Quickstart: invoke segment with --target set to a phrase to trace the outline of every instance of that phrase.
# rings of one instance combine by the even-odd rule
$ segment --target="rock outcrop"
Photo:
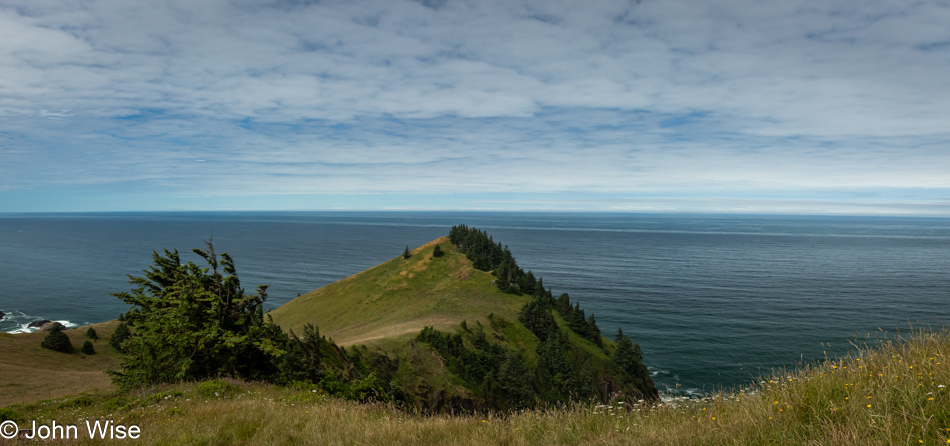
[[[65,329],[65,326],[58,322],[47,322],[40,327],[38,331],[42,332],[46,332],[52,330],[54,326],[59,326],[60,329]]]

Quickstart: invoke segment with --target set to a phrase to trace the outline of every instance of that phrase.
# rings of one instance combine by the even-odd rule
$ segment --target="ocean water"
[[[212,237],[217,251],[233,255],[243,284],[250,292],[259,283],[270,284],[268,306],[275,307],[297,296],[400,255],[406,245],[413,247],[448,233],[450,226],[461,223],[487,230],[496,240],[508,244],[522,268],[533,270],[556,294],[567,292],[595,317],[605,335],[612,336],[620,326],[641,347],[658,387],[672,393],[695,394],[744,385],[771,370],[844,354],[862,342],[917,327],[942,328],[950,319],[950,219],[918,218],[543,213],[279,212],[213,213],[0,214],[0,311],[8,313],[0,322],[0,331],[17,332],[36,319],[60,320],[70,326],[110,320],[128,308],[111,294],[129,289],[126,274],[137,275],[150,264],[150,252],[167,248],[187,252]],[[201,260],[189,252],[183,259]]]

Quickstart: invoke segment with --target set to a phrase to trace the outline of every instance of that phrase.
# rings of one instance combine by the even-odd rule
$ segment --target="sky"
[[[702,1],[320,0],[3,0],[0,4],[0,212],[239,210],[494,210],[762,213],[950,216],[950,4],[946,1]]]

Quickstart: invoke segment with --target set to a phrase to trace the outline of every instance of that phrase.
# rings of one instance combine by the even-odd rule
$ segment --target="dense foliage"
[[[62,330],[62,325],[55,323],[47,335],[41,343],[41,347],[52,350],[65,353],[71,353],[75,350],[68,336]]]
[[[193,249],[210,267],[203,268],[192,262],[182,263],[178,252],[165,250],[163,256],[152,252],[153,264],[143,277],[130,277],[131,292],[115,293],[116,297],[133,306],[125,316],[127,323],[135,327],[135,333],[118,345],[128,354],[122,363],[123,371],[113,373],[114,380],[125,386],[199,379],[220,376],[257,380],[265,380],[276,373],[276,359],[284,353],[285,336],[276,325],[263,321],[263,304],[266,298],[266,286],[260,285],[255,295],[246,294],[237,276],[232,258],[225,252],[219,261],[212,244],[207,242],[208,250]]]
[[[120,322],[110,338],[110,344],[120,352],[126,352],[125,347],[124,349],[123,344],[131,335],[131,331],[128,326],[125,322]],[[124,317],[119,319],[124,320]]]
[[[489,390],[493,382],[507,382],[502,401],[509,407],[528,405],[533,402],[554,402],[598,396],[603,402],[615,390],[631,392],[648,399],[656,398],[658,393],[642,360],[640,348],[625,336],[619,335],[613,351],[603,338],[593,314],[586,316],[585,311],[565,293],[555,299],[551,291],[543,286],[543,280],[520,268],[507,246],[495,242],[487,232],[463,225],[451,227],[449,239],[472,263],[473,267],[490,272],[497,278],[493,283],[501,291],[514,294],[529,294],[532,298],[519,310],[518,321],[538,339],[536,367],[532,370],[520,353],[508,351],[504,362],[495,354],[494,365],[484,368],[474,367],[478,377],[485,376],[481,386],[468,386],[477,390],[488,399],[493,395]],[[443,358],[447,358],[449,369],[470,382],[472,364],[481,349],[465,349],[462,334],[435,336],[431,328],[419,335],[419,340],[430,342]],[[610,358],[607,366],[595,366],[592,355],[570,340],[571,333],[590,342]],[[563,330],[555,315],[560,316],[567,328]],[[525,373],[513,376],[511,369]],[[470,332],[464,325],[463,331]]]
[[[92,355],[96,353],[93,345],[91,341],[87,340],[83,343],[81,350],[81,352],[87,355]]]
[[[531,271],[526,272],[518,266],[509,248],[496,242],[484,231],[464,225],[458,225],[451,228],[449,235],[450,241],[471,261],[474,268],[490,272],[497,277],[495,284],[501,291],[514,294],[534,294],[544,291],[543,283],[535,278]]]
[[[349,353],[320,335],[317,326],[306,325],[300,338],[292,331],[286,334],[263,313],[263,304],[267,297],[265,285],[259,285],[256,294],[246,294],[241,285],[232,258],[225,253],[218,258],[211,243],[207,241],[207,250],[193,249],[209,265],[203,268],[192,262],[183,263],[177,251],[164,250],[164,255],[152,254],[153,263],[142,277],[130,277],[131,291],[114,294],[132,307],[109,340],[111,344],[127,354],[122,361],[122,371],[110,371],[115,382],[125,388],[154,384],[228,377],[294,386],[312,386],[321,388],[332,395],[362,400],[375,399],[395,400],[402,395],[398,387],[387,380],[394,366],[378,355],[353,351]]]

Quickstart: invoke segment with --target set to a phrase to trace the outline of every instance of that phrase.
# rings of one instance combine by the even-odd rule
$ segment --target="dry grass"
[[[65,330],[76,350],[70,355],[41,348],[40,344],[48,333],[42,332],[15,334],[0,333],[0,406],[68,395],[97,389],[110,390],[113,386],[108,376],[104,373],[104,369],[115,368],[120,354],[111,347],[108,340],[118,323],[116,320],[92,325],[98,333],[99,341],[93,341],[96,355],[84,355],[78,350],[88,338],[84,336],[89,326]]]
[[[23,418],[81,424],[85,418],[112,419],[121,423],[140,425],[143,433],[137,444],[267,445],[288,444],[338,445],[351,444],[417,445],[422,444],[475,445],[580,445],[635,444],[658,445],[888,445],[947,444],[950,437],[950,365],[946,362],[950,349],[950,332],[937,333],[915,333],[898,342],[885,342],[873,349],[860,349],[852,355],[792,372],[780,372],[739,393],[713,395],[704,399],[675,399],[662,404],[633,407],[616,404],[607,406],[589,405],[520,412],[504,416],[443,415],[427,417],[405,413],[386,405],[359,404],[332,399],[310,390],[278,388],[261,384],[233,383],[192,384],[149,389],[119,398],[99,394],[88,398],[51,400],[20,411]]]

